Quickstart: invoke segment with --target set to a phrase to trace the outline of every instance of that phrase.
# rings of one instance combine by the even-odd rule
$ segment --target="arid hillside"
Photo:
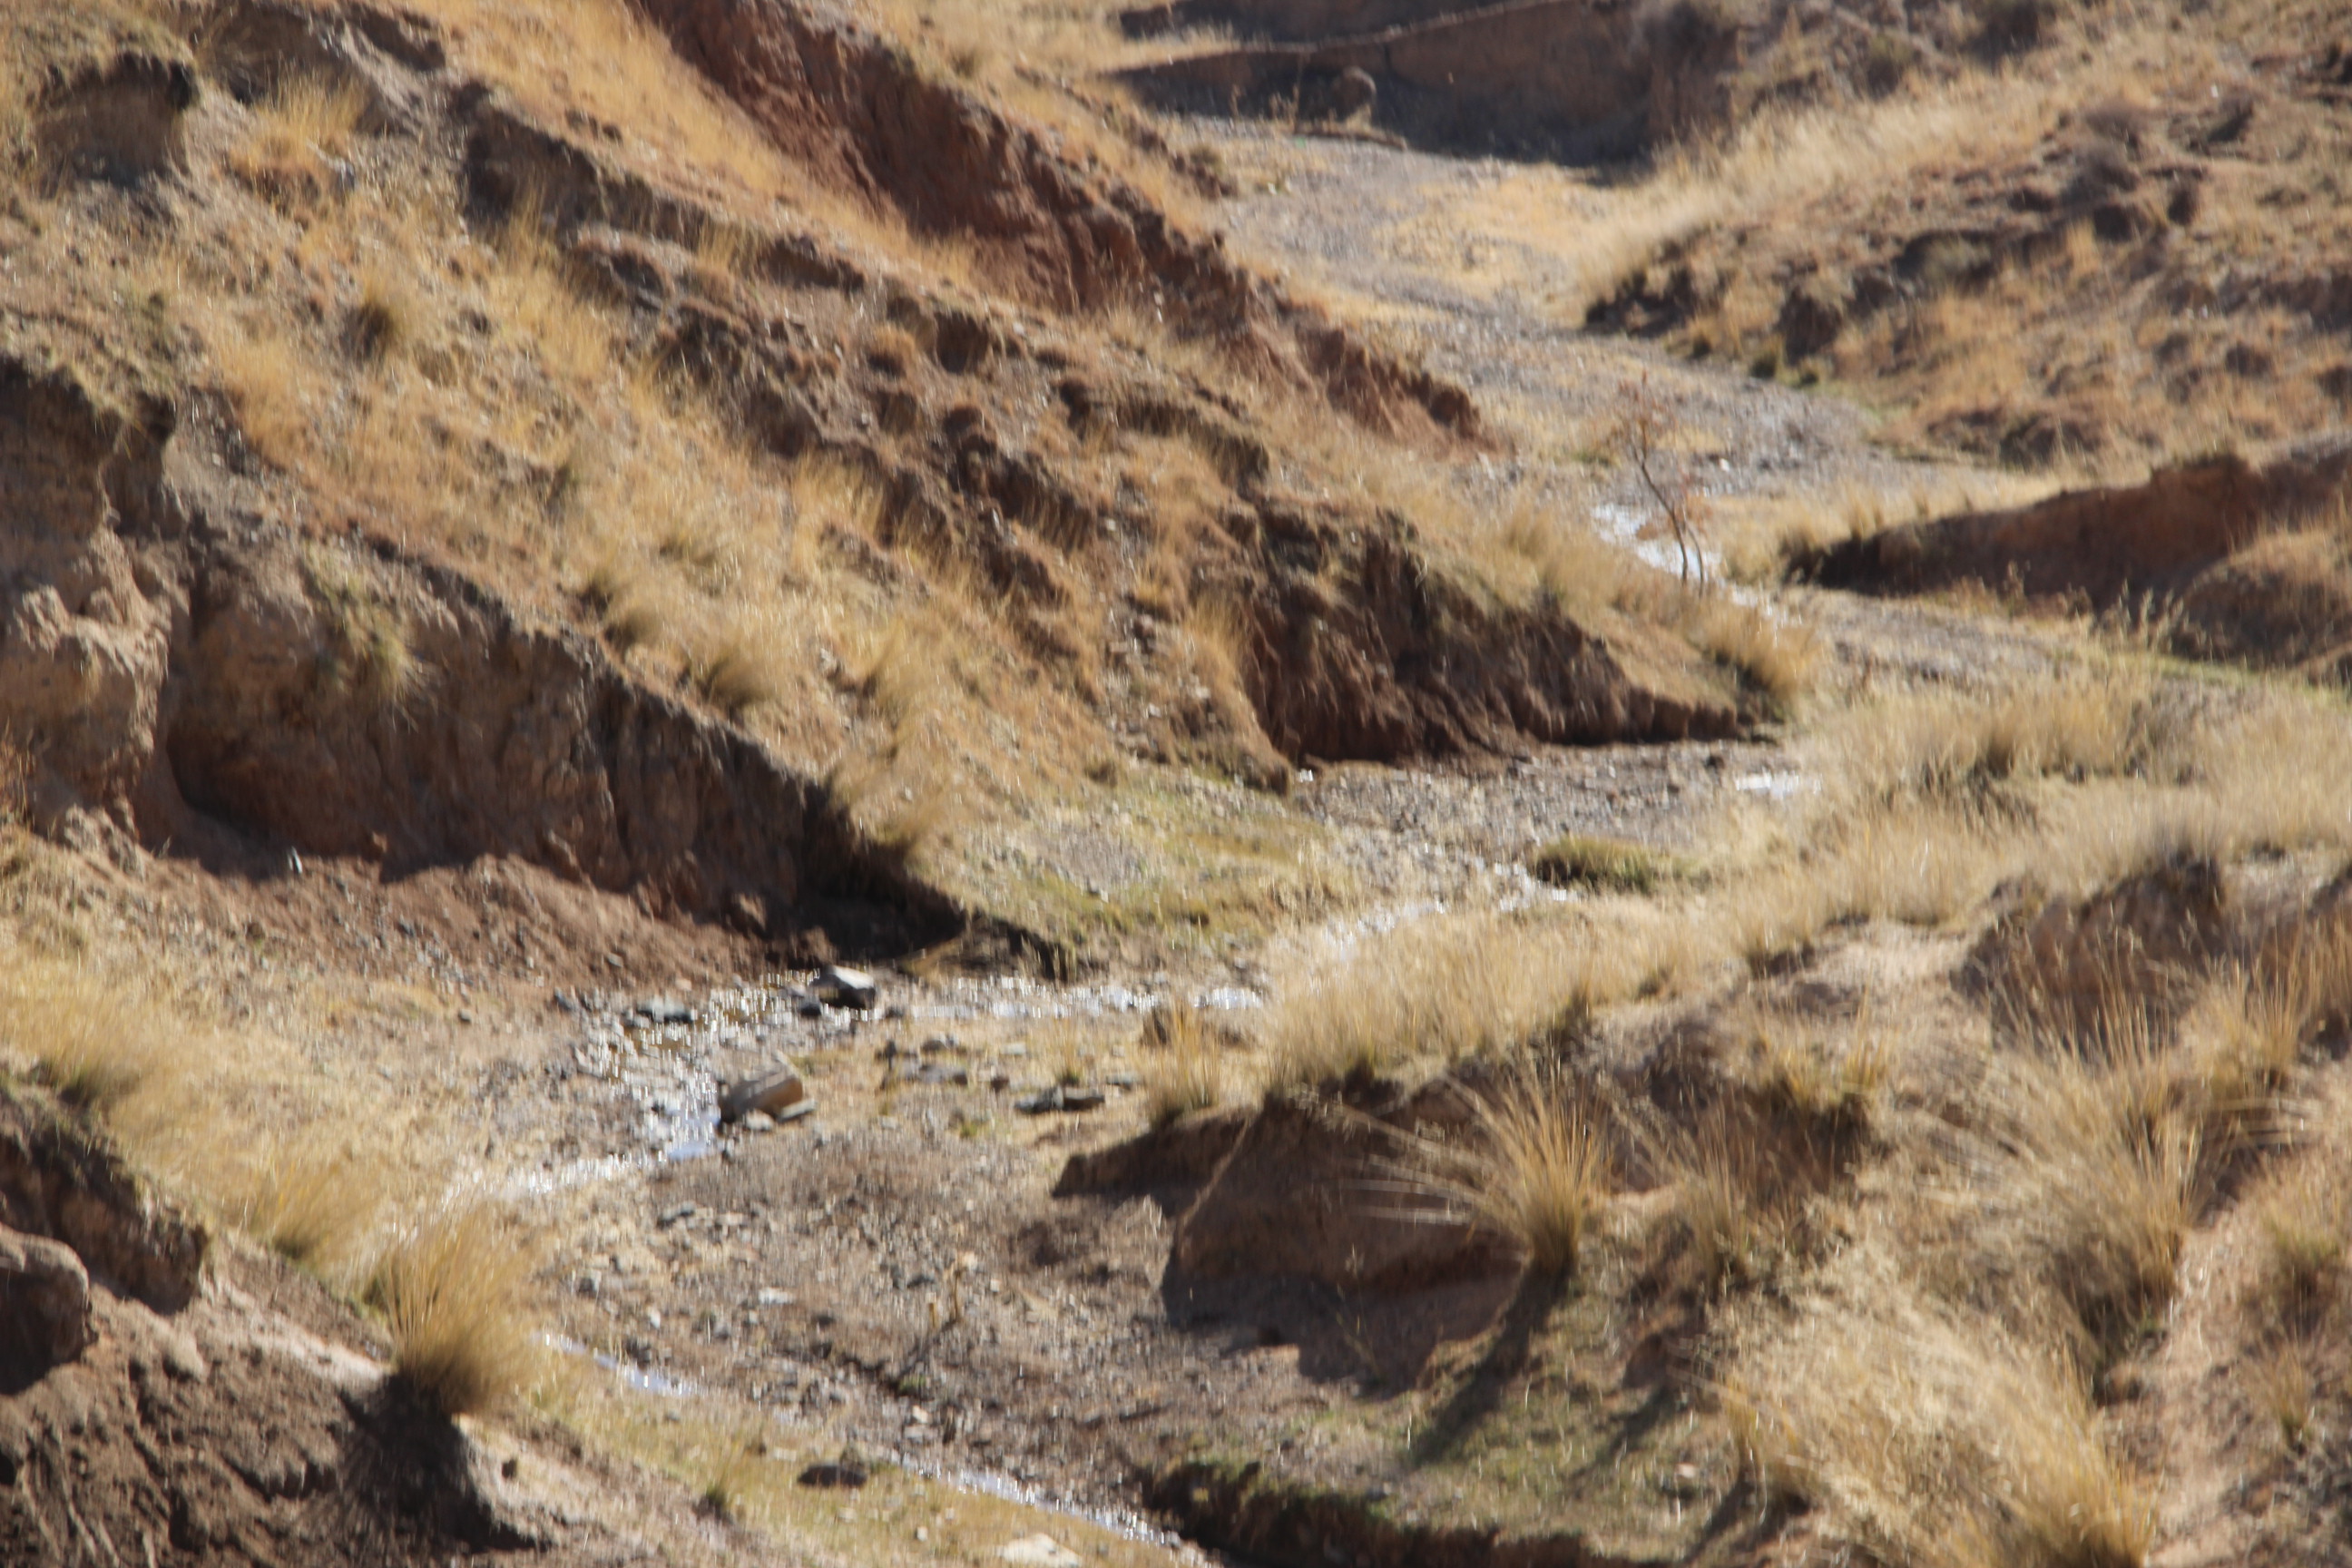
[[[37,1563],[697,1563],[2040,1567],[2352,1561],[2338,1494],[2352,1440],[2352,523],[2343,243],[2352,9],[2337,0],[1529,0],[1471,9],[1369,0],[23,0],[0,23],[0,1552]]]

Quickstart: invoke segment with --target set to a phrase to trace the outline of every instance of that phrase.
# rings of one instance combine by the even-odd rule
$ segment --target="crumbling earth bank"
[[[159,401],[137,417],[110,406],[71,372],[0,363],[0,476],[12,524],[0,541],[10,572],[0,711],[36,771],[26,786],[39,817],[72,831],[124,833],[153,846],[190,836],[202,815],[287,847],[415,867],[501,854],[539,863],[593,887],[638,894],[655,912],[727,920],[778,935],[824,919],[912,936],[951,929],[955,911],[868,849],[819,784],[792,773],[749,739],[634,682],[582,637],[522,626],[496,599],[456,574],[382,552],[310,542],[233,514],[198,466],[166,461],[175,415]]]
[[[241,1564],[388,1563],[442,1559],[448,1550],[536,1548],[563,1555],[565,1531],[543,1510],[499,1489],[471,1442],[448,1424],[409,1409],[369,1356],[346,1347],[368,1336],[315,1286],[273,1261],[235,1252],[215,1255],[205,1274],[206,1231],[155,1196],[78,1116],[30,1088],[0,1084],[0,1559],[16,1564],[91,1562]]]

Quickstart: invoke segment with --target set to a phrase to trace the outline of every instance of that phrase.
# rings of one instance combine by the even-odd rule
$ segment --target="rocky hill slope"
[[[12,1562],[1203,1563],[2138,1564],[2341,1556],[2352,963],[2345,447],[2327,379],[2336,5],[1533,3],[1488,10],[885,0],[856,10],[770,0],[103,0],[0,16],[0,1538]],[[1213,76],[1190,119],[1138,106],[1111,78]]]

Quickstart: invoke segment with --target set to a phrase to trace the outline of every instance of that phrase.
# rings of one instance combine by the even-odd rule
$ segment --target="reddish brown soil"
[[[2173,595],[2266,530],[2287,527],[2322,512],[2339,496],[2352,473],[2352,455],[2339,449],[2306,458],[2287,457],[2260,470],[2234,455],[2157,473],[2142,485],[2071,492],[2024,507],[1909,524],[1797,554],[1790,563],[1793,572],[1822,585],[1888,593],[1919,593],[1969,584],[2038,598],[2076,598],[2102,609],[2133,595]]]

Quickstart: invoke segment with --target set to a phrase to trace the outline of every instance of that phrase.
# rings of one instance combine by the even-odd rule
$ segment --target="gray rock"
[[[36,1373],[76,1358],[95,1340],[87,1269],[71,1248],[59,1242],[0,1227],[0,1361],[15,1362],[20,1371]]]

